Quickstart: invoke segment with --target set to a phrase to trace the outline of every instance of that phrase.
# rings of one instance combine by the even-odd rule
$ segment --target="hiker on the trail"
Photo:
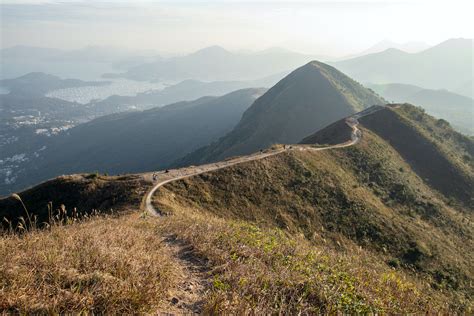
[[[153,181],[155,181],[157,177],[155,171],[153,174]]]

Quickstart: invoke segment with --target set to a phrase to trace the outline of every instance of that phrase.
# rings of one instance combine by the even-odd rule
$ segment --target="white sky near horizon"
[[[128,0],[106,1],[78,0],[73,1],[37,0],[1,0],[0,4],[1,16],[1,48],[17,45],[24,45],[70,49],[93,45],[120,47],[135,49],[150,49],[166,53],[187,53],[207,46],[218,45],[231,50],[260,50],[272,47],[279,47],[307,53],[331,56],[341,56],[361,51],[386,38],[399,43],[419,41],[433,45],[450,38],[474,38],[473,14],[474,10],[473,0],[431,1],[426,0],[396,1],[354,0],[332,1],[282,1],[262,0],[258,1],[214,0],[134,1]]]

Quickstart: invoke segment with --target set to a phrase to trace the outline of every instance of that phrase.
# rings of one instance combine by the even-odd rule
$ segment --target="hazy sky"
[[[181,0],[165,1],[105,1],[79,0],[75,1],[1,0],[1,48],[17,45],[27,45],[62,48],[77,48],[89,45],[117,46],[142,49],[153,49],[163,52],[188,52],[211,45],[219,45],[232,50],[258,50],[276,46],[309,53],[329,55],[345,55],[363,50],[381,40],[388,39],[398,42],[419,41],[434,44],[453,37],[474,38],[474,28],[472,17],[474,0],[457,0],[443,1],[433,0],[381,1],[271,1],[267,0],[253,1],[212,0],[204,1]]]

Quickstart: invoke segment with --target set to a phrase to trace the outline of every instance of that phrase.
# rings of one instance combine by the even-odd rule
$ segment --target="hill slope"
[[[417,85],[423,87],[433,89],[446,89],[455,91],[467,82],[472,81],[473,76],[472,69],[473,43],[472,39],[452,39],[415,54],[406,53],[396,49],[389,49],[383,52],[372,54],[343,61],[331,63],[336,67],[350,76],[362,82],[368,82],[380,84],[393,83],[395,82],[400,83]]]
[[[306,278],[306,294],[288,290],[302,285],[295,280],[298,267],[279,265],[278,256],[270,255],[281,245],[283,237],[274,236],[268,240],[260,235],[259,231],[275,230],[295,240],[301,234],[316,252],[328,245],[337,249],[337,253],[360,253],[392,268],[417,284],[430,284],[432,292],[428,310],[439,311],[444,309],[470,311],[473,293],[470,285],[474,277],[472,271],[473,235],[472,224],[473,142],[432,118],[410,104],[385,109],[360,119],[363,136],[361,143],[351,147],[319,152],[293,150],[264,160],[254,161],[167,184],[157,194],[155,201],[157,207],[172,216],[167,222],[167,231],[184,237],[204,258],[223,266],[218,278],[225,286],[215,290],[217,308],[252,306],[271,308],[275,296],[288,304],[286,308],[309,306],[318,306],[320,311],[335,304],[329,297],[345,297],[348,293],[332,296]],[[339,302],[348,311],[357,306],[372,306],[367,309],[387,312],[409,311],[409,298],[393,297],[382,289],[386,296],[373,302],[360,286],[359,277],[353,270],[347,278],[358,284],[347,304]],[[228,235],[215,227],[216,233],[201,233],[214,220],[233,232]],[[323,130],[305,140],[325,142],[331,131]],[[255,296],[247,293],[260,286],[271,289],[270,293],[262,292]],[[422,295],[415,299],[420,305],[411,310],[418,312],[424,311]],[[317,274],[318,269],[305,266],[304,270],[310,275]],[[354,261],[352,266],[358,271],[368,268]],[[254,287],[240,281],[251,276]],[[384,299],[392,300],[391,307],[384,306]],[[248,233],[238,225],[251,225]],[[292,264],[299,266],[296,253]],[[339,125],[333,124],[327,129],[336,129]],[[266,246],[271,250],[264,256]],[[383,276],[374,276],[373,282]],[[265,277],[266,273],[272,273],[270,278]]]
[[[228,134],[217,142],[186,157],[180,164],[184,164],[216,160],[235,155],[247,154],[269,146],[275,143],[296,143],[309,134],[325,126],[330,123],[375,104],[384,104],[383,100],[374,94],[332,67],[319,62],[313,61],[291,73],[279,82],[255,102],[244,114],[238,125]]]
[[[265,89],[244,89],[219,97],[206,97],[190,102],[182,102],[141,112],[124,113],[107,116],[77,126],[45,143],[47,150],[42,151],[40,156],[24,163],[16,174],[16,183],[7,185],[0,185],[0,193],[4,194],[52,177],[64,174],[98,171],[112,173],[136,172],[164,168],[173,161],[198,148],[219,138],[235,126],[242,114],[255,99],[263,93]]]
[[[408,104],[391,106],[359,119],[360,126],[375,134],[392,147],[411,167],[414,172],[434,189],[444,194],[447,198],[451,198],[470,207],[474,207],[472,193],[474,189],[474,141],[470,138],[454,131],[446,121],[441,119],[438,120],[426,114],[424,110]],[[302,143],[327,143],[329,139],[335,138],[342,132],[347,135],[347,131],[340,128],[341,123],[337,122],[324,129],[304,139]]]

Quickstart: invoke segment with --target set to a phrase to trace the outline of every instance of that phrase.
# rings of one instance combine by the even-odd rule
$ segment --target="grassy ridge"
[[[400,154],[386,141],[365,127],[363,140],[359,145],[345,149],[314,153],[298,152],[276,156],[262,161],[252,162],[169,184],[162,190],[156,201],[158,207],[167,213],[176,214],[183,210],[190,214],[197,213],[215,216],[225,221],[244,221],[260,229],[274,229],[281,230],[293,237],[301,235],[311,243],[320,244],[326,242],[337,248],[346,242],[352,247],[359,246],[376,258],[405,276],[413,276],[418,283],[428,283],[438,294],[438,299],[431,302],[426,306],[445,306],[446,301],[441,296],[452,302],[451,309],[469,310],[473,293],[470,287],[473,277],[471,266],[473,245],[472,216],[461,204],[448,205],[447,199],[416,174]],[[401,304],[396,298],[393,303]],[[238,285],[232,284],[231,289]]]

